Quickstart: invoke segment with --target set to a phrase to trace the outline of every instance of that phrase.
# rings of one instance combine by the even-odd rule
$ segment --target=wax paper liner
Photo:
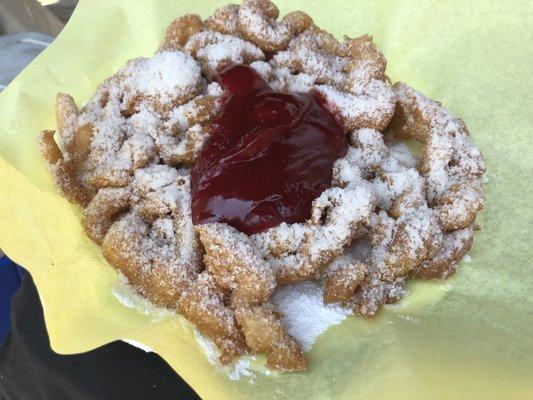
[[[225,1],[164,1],[81,0],[71,20],[57,40],[0,95],[0,247],[17,262],[28,268],[35,280],[44,306],[46,322],[53,350],[67,354],[87,351],[124,337],[148,345],[162,356],[205,399],[533,399],[532,230],[532,94],[532,3],[528,1],[278,1],[282,13],[300,8],[312,15],[318,25],[339,36],[371,33],[389,61],[388,72],[392,80],[402,80],[440,101],[466,121],[474,139],[486,157],[488,166],[487,208],[477,220],[482,228],[476,235],[470,263],[463,262],[454,278],[441,282],[411,282],[411,295],[399,304],[385,309],[373,320],[352,317],[321,335],[309,354],[310,366],[307,372],[271,377],[260,374],[234,381],[210,366],[195,340],[192,328],[179,317],[157,320],[122,306],[110,292],[118,276],[102,257],[100,249],[83,234],[80,224],[80,210],[60,197],[38,153],[36,136],[40,130],[54,127],[54,98],[57,91],[71,92],[79,105],[90,98],[97,84],[116,71],[129,58],[152,55],[163,38],[165,28],[173,18],[192,11],[205,17]]]

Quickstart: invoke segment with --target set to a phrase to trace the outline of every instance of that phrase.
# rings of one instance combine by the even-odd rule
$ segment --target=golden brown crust
[[[39,137],[40,149],[42,156],[48,164],[49,169],[55,180],[56,184],[59,188],[63,196],[73,203],[85,206],[89,200],[87,193],[80,185],[70,164],[65,162],[61,151],[54,139],[54,131],[43,131]]]
[[[433,257],[426,260],[419,265],[413,270],[412,275],[415,277],[428,280],[437,279],[444,279],[454,274],[458,264],[462,259],[470,250],[473,244],[473,236],[474,226],[469,227],[449,233],[445,236],[443,245]]]
[[[92,240],[101,245],[104,237],[114,221],[116,216],[120,213],[128,209],[130,196],[129,190],[122,188],[103,188],[98,191],[84,210],[84,214],[82,224],[86,233]]]
[[[81,163],[85,160],[90,150],[93,134],[93,130],[91,124],[86,124],[76,128],[74,135],[73,144],[73,150],[72,150],[76,165],[75,167],[79,168]]]
[[[73,145],[74,134],[76,127],[77,118],[79,114],[79,110],[75,103],[74,99],[68,94],[62,93],[58,93],[56,97],[56,106],[55,104],[57,128],[58,133],[62,140],[66,154],[70,156],[74,152]]]
[[[239,307],[235,310],[237,321],[243,332],[248,346],[255,352],[267,354],[267,365],[275,370],[284,371],[301,371],[305,369],[307,364],[304,353],[299,345],[291,336],[287,334],[279,315],[270,306]]]
[[[276,53],[271,62],[275,68],[288,68],[291,72],[308,75],[316,89],[325,97],[327,106],[333,113],[337,114],[348,131],[360,128],[370,128],[381,130],[386,128],[394,113],[395,101],[391,85],[384,72],[386,65],[385,59],[367,35],[354,39],[346,37],[342,43],[338,42],[332,35],[311,25],[303,33],[293,38],[289,43],[286,50]]]
[[[230,363],[235,357],[247,353],[247,348],[244,338],[237,326],[234,313],[230,308],[225,305],[225,296],[223,291],[216,283],[213,277],[208,272],[203,272],[198,278],[192,286],[179,301],[178,310],[181,313],[195,324],[200,331],[214,341],[221,351],[220,361],[225,364]]]
[[[236,63],[244,63],[249,64],[256,60],[265,60],[265,54],[260,48],[251,42],[244,40],[239,37],[218,33],[220,32],[204,31],[190,37],[185,45],[183,50],[188,54],[195,58],[201,64],[202,72],[206,75],[208,79],[213,79],[221,68]],[[221,55],[218,51],[221,47],[224,50]]]
[[[188,263],[180,262],[178,256],[176,247],[177,243],[171,241],[167,244],[162,236],[161,227],[168,220],[159,220],[150,227],[136,216],[131,214],[127,214],[112,225],[104,238],[102,246],[104,257],[113,265],[126,276],[129,282],[145,297],[157,306],[168,308],[175,308],[184,291],[188,289],[198,273],[198,266],[192,262]]]
[[[58,146],[54,139],[55,131],[51,130],[42,131],[39,137],[40,150],[43,157],[50,165],[54,165],[61,161],[62,161],[63,157],[61,151]]]
[[[351,147],[346,160],[340,161],[334,170],[334,181],[345,187],[350,187],[353,183],[353,179],[371,179],[376,192],[378,208],[382,210],[372,217],[369,229],[369,250],[363,257],[368,266],[367,277],[356,289],[353,301],[355,313],[370,317],[375,315],[381,305],[398,299],[406,292],[402,290],[403,280],[410,275],[424,277],[428,279],[447,276],[454,271],[458,261],[455,257],[462,256],[471,243],[465,239],[458,239],[466,235],[459,230],[448,232],[449,229],[458,229],[453,219],[446,218],[452,225],[442,224],[442,211],[443,203],[436,201],[434,205],[428,199],[426,182],[431,179],[425,179],[410,167],[403,166],[392,157],[379,132],[363,129],[354,132],[349,139]],[[463,166],[462,179],[469,173],[476,170],[476,163],[465,162],[465,153],[460,162]],[[476,155],[469,142],[461,141],[460,145],[469,149],[471,154]],[[468,216],[464,209],[454,209],[454,215]],[[356,172],[344,169],[351,162],[357,165]],[[451,136],[447,139],[449,144],[462,138]],[[481,185],[479,180],[469,184]],[[450,240],[456,236],[455,242]]]
[[[283,17],[282,22],[283,23],[288,26],[293,36],[301,33],[308,29],[314,27],[314,23],[311,17],[307,14],[301,11],[295,11],[287,14]]]
[[[102,248],[103,254],[107,261],[123,273],[131,284],[135,287],[145,296],[151,301],[155,300],[154,296],[141,290],[143,282],[143,271],[147,262],[142,253],[142,237],[148,233],[148,227],[140,224],[138,230],[128,230],[129,225],[127,220],[123,219],[116,222],[108,229],[102,244]]]
[[[210,30],[224,34],[233,35],[239,35],[238,28],[238,14],[239,6],[235,4],[229,4],[217,9],[205,22],[205,27]]]
[[[463,121],[452,116],[438,102],[431,100],[403,83],[399,82],[394,85],[397,99],[397,106],[395,116],[391,123],[391,128],[399,135],[414,138],[424,143],[424,153],[420,167],[420,171],[428,178],[428,197],[430,202],[436,206],[441,224],[445,230],[450,231],[466,228],[472,223],[476,215],[484,206],[484,195],[480,177],[485,171],[485,165],[483,157],[479,151],[468,139],[469,134]]]
[[[382,305],[386,304],[395,303],[405,295],[405,291],[404,286],[406,282],[402,279],[398,279],[391,282],[384,281],[375,276],[367,275],[359,287],[352,301],[353,303],[353,310],[356,315],[360,315],[366,318],[370,318],[374,317]]]
[[[484,198],[483,188],[480,180],[474,179],[464,181],[452,185],[448,188],[448,192],[438,197],[435,202],[436,206],[439,211],[439,218],[443,228],[447,231],[453,231],[466,228],[474,221],[477,214],[484,206],[483,196]]]
[[[164,42],[160,49],[165,50],[180,50],[191,36],[203,30],[203,23],[200,17],[195,14],[188,14],[174,20],[167,29]]]
[[[390,280],[407,275],[412,269],[418,265],[425,259],[430,258],[435,251],[440,247],[440,232],[437,226],[437,221],[430,219],[427,221],[428,225],[416,232],[421,220],[417,218],[412,218],[408,217],[398,219],[393,232],[391,241],[388,246],[388,253],[385,258],[385,262],[387,269],[384,275]]]
[[[368,266],[351,258],[343,257],[334,261],[328,270],[328,271],[324,287],[324,292],[323,299],[325,304],[334,303],[339,303],[346,305],[349,303],[354,295],[357,288],[363,281]]]
[[[267,0],[244,0],[238,11],[238,27],[242,37],[257,45],[265,52],[274,52],[286,49],[293,35],[301,32],[313,25],[313,21],[309,16],[302,12],[296,12],[288,14],[279,22],[276,21],[279,15],[279,11],[275,4]]]
[[[205,249],[204,263],[207,269],[221,287],[231,291],[231,302],[233,306],[246,305],[256,305],[261,304],[268,300],[274,289],[276,281],[275,273],[254,247],[248,236],[225,224],[211,223],[197,226],[196,230]]]

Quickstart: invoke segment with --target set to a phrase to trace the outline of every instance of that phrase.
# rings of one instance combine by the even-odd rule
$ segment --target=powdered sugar
[[[179,176],[177,170],[166,165],[159,165],[155,164],[136,171],[134,178],[134,185],[140,192],[147,192],[159,189],[165,186],[167,186],[175,182]]]
[[[264,80],[268,81],[272,73],[272,69],[271,65],[267,62],[263,61],[255,61],[250,64],[250,65]]]
[[[272,300],[275,305],[284,315],[283,320],[288,331],[302,346],[305,351],[309,350],[319,335],[333,325],[338,324],[353,312],[348,308],[343,308],[337,305],[325,305],[323,302],[323,290],[317,283],[311,282],[303,282],[298,284],[290,285],[280,288],[274,293]]]
[[[395,158],[399,163],[408,168],[415,168],[419,162],[419,158],[413,154],[405,143],[400,141],[390,143],[386,143],[388,148],[391,156]]]
[[[395,98],[389,83],[376,80],[373,80],[366,89],[364,93],[358,94],[343,92],[332,86],[328,85],[319,85],[315,88],[326,97],[331,106],[333,112],[339,112],[343,119],[344,124],[350,129],[369,127],[376,127],[383,129],[391,119],[394,112]]]
[[[207,88],[207,94],[211,96],[217,96],[215,97],[222,96],[223,92],[223,91],[219,83],[217,82],[213,82],[209,84]]]
[[[184,47],[185,51],[193,56],[201,62],[202,68],[208,75],[213,76],[220,66],[238,63],[248,63],[258,60],[263,60],[265,57],[261,49],[249,42],[231,35],[225,35],[217,32],[205,31],[194,35],[189,39]]]
[[[239,26],[244,27],[243,32],[254,41],[261,44],[263,47],[267,47],[271,50],[276,50],[285,46],[291,38],[291,30],[286,24],[277,22],[272,18],[268,17],[265,9],[259,5],[262,3],[255,1],[245,0],[239,8],[238,14],[239,22]]]
[[[287,51],[278,52],[273,58],[272,61],[273,66],[280,68],[287,68],[292,72],[310,74],[318,83],[326,83],[332,85],[340,85],[346,74],[342,71],[349,61],[349,57],[341,57],[330,50],[334,45],[334,38],[327,34],[312,31],[304,32],[290,41]]]
[[[273,69],[271,78],[270,85],[274,90],[291,93],[307,93],[315,87],[315,78],[310,75],[305,73],[295,74],[291,74],[290,70],[286,68]]]
[[[196,61],[191,57],[181,52],[165,52],[157,53],[153,58],[142,58],[128,64],[121,72],[127,76],[124,84],[129,87],[134,88],[134,92],[146,96],[155,96],[163,104],[169,103],[176,99],[196,90],[200,83],[201,79],[201,72],[200,67]]]
[[[239,380],[243,378],[249,378],[251,384],[253,383],[258,373],[268,376],[273,376],[275,372],[267,368],[256,360],[255,356],[243,356],[236,360],[233,364],[224,366],[218,361],[220,355],[220,351],[214,343],[195,329],[194,332],[196,340],[206,356],[210,364],[225,373],[230,380]]]

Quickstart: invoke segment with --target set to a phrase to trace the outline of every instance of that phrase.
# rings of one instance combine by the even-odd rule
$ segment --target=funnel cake
[[[340,40],[316,26],[308,15],[298,10],[278,20],[278,8],[268,0],[246,0],[241,4],[222,7],[204,21],[197,14],[179,17],[169,27],[163,44],[153,57],[132,60],[99,86],[91,99],[79,109],[70,95],[58,93],[56,104],[57,132],[45,131],[40,135],[41,151],[64,198],[84,208],[82,224],[88,236],[102,247],[105,258],[126,277],[135,290],[157,306],[178,310],[219,347],[221,363],[230,363],[239,354],[266,353],[269,368],[288,371],[305,370],[307,362],[300,343],[286,331],[283,314],[271,301],[278,287],[313,280],[322,286],[324,303],[340,304],[365,317],[373,317],[383,304],[396,302],[406,294],[405,283],[408,278],[437,279],[449,277],[472,246],[475,216],[484,207],[484,192],[481,178],[485,170],[483,157],[471,140],[465,124],[436,102],[401,82],[393,84],[385,74],[386,61],[368,35]],[[342,146],[319,167],[321,187],[294,221],[285,218],[287,193],[276,194],[276,207],[264,207],[267,213],[280,212],[282,222],[245,234],[229,218],[198,221],[190,207],[198,195],[196,171],[207,174],[206,154],[220,138],[226,152],[250,139],[244,166],[265,155],[274,171],[277,166],[268,155],[277,148],[293,155],[287,132],[310,115],[331,119],[329,132],[342,131]],[[229,102],[243,93],[230,93],[231,85],[221,79],[221,71],[230,71],[235,65],[262,85],[256,96],[261,107],[253,117],[258,121],[230,145],[219,137],[221,116],[228,112]],[[423,154],[416,166],[404,161],[392,151],[385,138],[413,138],[423,143]],[[313,148],[325,130],[321,124],[310,142]],[[254,223],[259,216],[249,210],[236,209]],[[310,181],[294,183],[300,188],[314,183]],[[240,149],[231,159],[244,160]],[[214,157],[225,165],[225,159],[214,151]],[[278,121],[287,112],[287,125]],[[312,102],[315,114],[306,113]],[[244,110],[241,118],[252,118]],[[321,159],[306,153],[310,160]],[[251,202],[240,201],[243,208]]]

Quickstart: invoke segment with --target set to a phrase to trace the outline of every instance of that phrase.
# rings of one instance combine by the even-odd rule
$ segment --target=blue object
[[[6,257],[0,258],[0,344],[2,343],[10,328],[10,316],[11,300],[13,296],[19,288],[25,271]]]
[[[0,36],[0,92],[9,84],[11,80],[39,54],[54,39],[50,36],[34,32],[14,34]],[[10,327],[10,319],[11,299],[20,286],[24,270],[6,257],[0,251],[0,344],[2,343]]]

